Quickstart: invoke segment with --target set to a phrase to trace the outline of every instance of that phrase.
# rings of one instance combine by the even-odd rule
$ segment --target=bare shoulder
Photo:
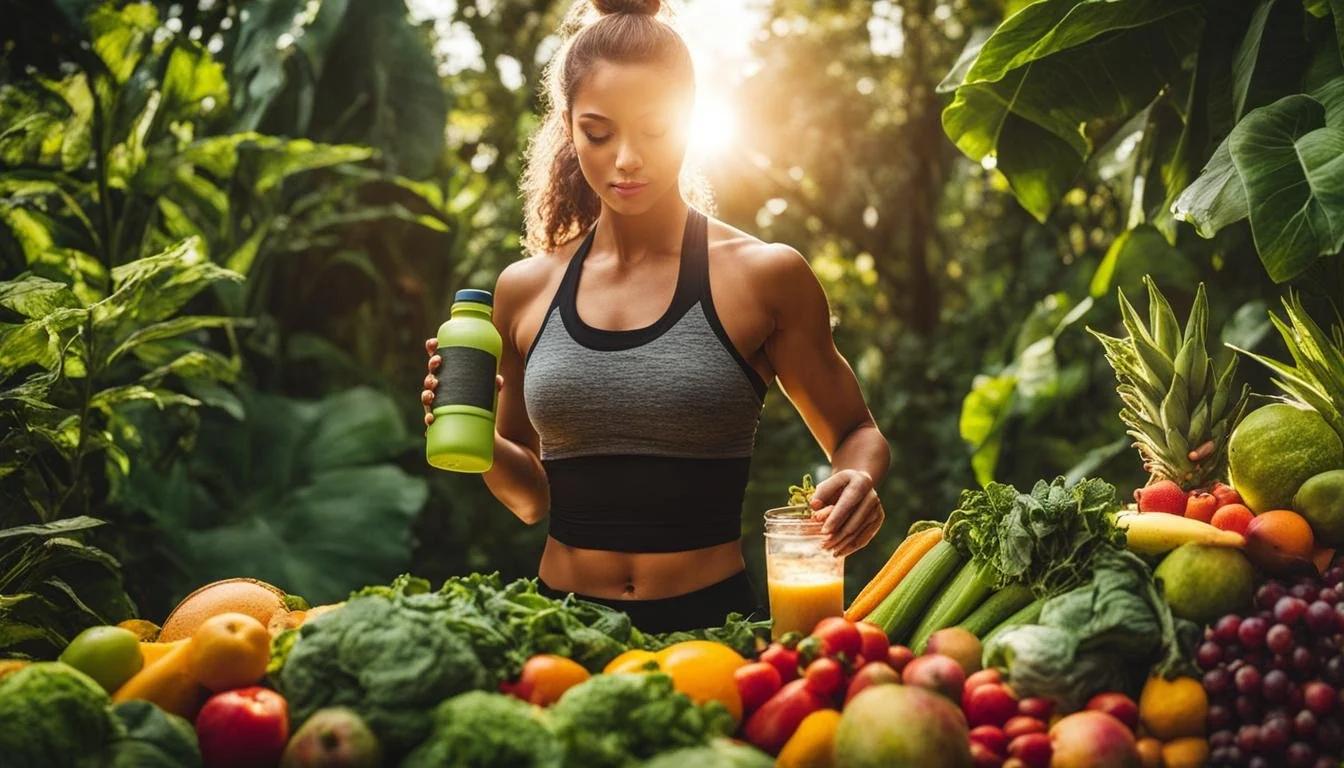
[[[801,293],[814,294],[820,293],[821,287],[806,258],[796,248],[783,243],[767,242],[712,218],[709,232],[712,258],[716,272],[733,275],[737,284],[758,287],[770,304],[780,300],[785,304],[791,304]]]
[[[577,238],[550,251],[523,257],[506,265],[497,278],[496,288],[497,304],[504,304],[515,313],[524,312],[534,300],[552,294],[561,279],[570,259],[580,243],[581,239]]]

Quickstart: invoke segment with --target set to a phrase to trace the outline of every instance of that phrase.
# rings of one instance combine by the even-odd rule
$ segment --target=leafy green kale
[[[434,711],[432,730],[427,739],[402,762],[401,768],[439,768],[443,766],[458,768],[562,768],[563,750],[560,742],[546,723],[541,709],[513,697],[491,692],[475,691],[458,695],[441,703]]]
[[[422,592],[408,582],[408,587],[366,592],[348,600],[342,607],[301,625],[276,678],[277,686],[288,702],[296,726],[322,707],[347,706],[363,717],[390,755],[399,755],[418,744],[430,730],[430,711],[440,702],[458,693],[487,687],[491,679],[466,636],[446,629],[448,604],[442,595]]]
[[[1005,668],[1014,690],[1021,696],[1044,696],[1062,703],[1066,711],[1080,707],[1098,691],[1122,691],[1136,697],[1146,677],[1156,664],[1159,672],[1184,663],[1192,637],[1198,634],[1188,622],[1175,623],[1148,566],[1135,554],[1121,550],[1104,550],[1095,557],[1095,574],[1088,583],[1045,601],[1038,624],[1010,628],[992,637],[984,652],[986,666]]]
[[[677,643],[692,640],[707,640],[727,645],[743,656],[749,658],[755,656],[769,644],[771,624],[769,620],[750,621],[737,611],[728,614],[722,627],[716,627],[659,634],[647,634],[636,631],[631,641],[631,647],[652,651],[656,651]]]
[[[951,513],[944,528],[944,537],[964,555],[986,563],[996,572],[996,589],[1013,584],[1025,584],[1039,596],[1052,596],[1086,581],[1093,572],[1093,559],[1100,553],[1124,548],[1124,532],[1114,525],[1112,515],[1120,506],[1114,487],[1099,479],[1084,479],[1070,486],[1062,476],[1050,482],[1038,481],[1028,495],[1007,484],[991,483],[983,490],[963,490],[957,509]]]
[[[147,701],[131,700],[113,706],[112,712],[117,721],[116,733],[109,747],[105,768],[191,768],[201,765],[202,761],[194,728],[187,720],[167,712]]]
[[[675,691],[670,677],[662,673],[598,675],[568,690],[549,711],[553,728],[566,747],[565,768],[634,768],[639,762],[671,749],[704,745],[713,737],[730,735],[734,728],[733,718],[719,702],[697,705],[684,695]]]
[[[9,768],[49,768],[56,766],[103,768],[196,768],[201,765],[201,757],[191,724],[142,700],[113,706],[106,692],[98,684],[74,668],[59,662],[34,663],[6,677],[0,684],[0,763]]]

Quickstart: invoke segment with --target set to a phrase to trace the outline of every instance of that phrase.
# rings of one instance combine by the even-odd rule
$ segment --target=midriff
[[[686,594],[722,581],[745,568],[740,540],[694,550],[663,553],[633,553],[577,548],[562,543],[548,536],[539,567],[539,578],[552,589],[608,599],[651,600]]]

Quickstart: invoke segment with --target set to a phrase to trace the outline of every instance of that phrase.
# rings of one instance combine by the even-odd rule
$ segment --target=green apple
[[[112,693],[143,667],[143,661],[137,636],[129,630],[114,626],[94,626],[83,631],[70,643],[58,659],[95,679],[107,692]]]

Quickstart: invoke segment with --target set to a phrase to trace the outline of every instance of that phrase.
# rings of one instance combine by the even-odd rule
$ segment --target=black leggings
[[[581,599],[600,604],[628,614],[634,626],[644,632],[657,634],[722,626],[728,613],[737,612],[757,620],[765,618],[767,614],[761,605],[747,571],[743,570],[719,582],[689,593],[666,598],[646,600],[626,600],[605,598],[576,594]],[[569,593],[554,590],[538,578],[538,592],[552,598],[562,599]]]

